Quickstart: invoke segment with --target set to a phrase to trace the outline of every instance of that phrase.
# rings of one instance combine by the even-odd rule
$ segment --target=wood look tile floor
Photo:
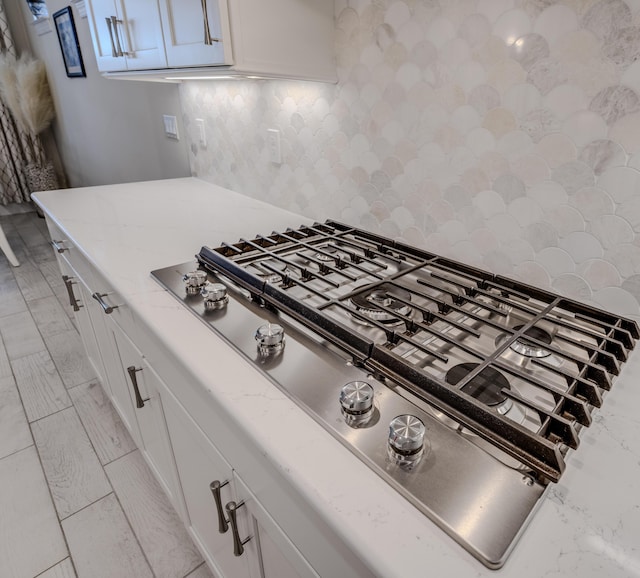
[[[0,210],[0,223],[21,265],[13,269],[0,252],[0,578],[186,578],[204,578],[212,576],[97,381],[86,358],[48,236],[45,222],[26,204],[10,215],[6,209]]]

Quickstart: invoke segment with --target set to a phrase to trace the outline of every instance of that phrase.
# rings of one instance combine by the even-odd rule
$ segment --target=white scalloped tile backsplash
[[[182,84],[181,95],[193,175],[320,220],[333,218],[415,244],[441,254],[627,315],[640,315],[640,2],[635,0],[336,0],[338,85],[285,81],[201,81]],[[281,130],[283,165],[270,164],[266,143],[267,128]],[[195,118],[205,119],[208,147],[199,146]]]

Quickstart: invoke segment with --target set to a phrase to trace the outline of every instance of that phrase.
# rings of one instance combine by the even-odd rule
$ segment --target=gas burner
[[[338,252],[336,247],[328,246],[323,247],[319,247],[317,252],[314,254],[313,258],[318,261],[325,262],[330,262],[335,260],[335,256]]]
[[[523,356],[533,358],[542,358],[550,356],[551,352],[545,349],[541,346],[528,341],[525,337],[529,337],[546,344],[552,344],[552,336],[546,331],[540,327],[532,326],[525,331],[522,336],[517,339],[510,345],[510,349]],[[524,325],[519,325],[512,327],[516,331],[520,331]]]
[[[289,270],[288,269],[286,263],[284,263],[275,259],[269,259],[269,260],[253,263],[258,272],[257,275],[266,282],[272,284],[280,282],[283,276],[287,274]]]
[[[511,387],[507,378],[500,372],[490,367],[486,367],[476,375],[460,389],[462,391],[488,406],[495,409],[499,414],[505,414],[513,407],[513,401],[503,393],[503,390],[509,390]],[[476,363],[462,363],[451,368],[445,375],[445,381],[451,385],[456,385],[480,365]]]
[[[368,292],[362,293],[352,297],[351,301],[358,312],[370,319],[389,326],[399,325],[405,322],[397,316],[409,316],[413,310],[407,305],[393,297],[400,298],[407,301],[411,301],[411,293],[403,289],[387,284],[382,284]],[[354,315],[354,319],[358,322],[365,325],[370,325],[366,320]],[[393,310],[393,314],[377,307],[380,306]]]

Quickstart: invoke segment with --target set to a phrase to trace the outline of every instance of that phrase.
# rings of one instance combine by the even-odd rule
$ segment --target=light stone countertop
[[[601,409],[595,413],[593,425],[582,432],[580,448],[569,456],[566,470],[559,483],[551,486],[542,503],[502,570],[495,571],[486,569],[345,449],[238,354],[202,324],[148,275],[151,270],[190,261],[204,243],[211,246],[238,238],[304,224],[308,219],[194,178],[177,179],[36,193],[33,198],[125,299],[141,326],[151,331],[187,365],[212,397],[276,463],[302,495],[317,508],[344,542],[379,575],[387,577],[437,576],[598,577],[640,577],[640,352],[632,354]],[[216,377],[213,381],[207,361],[217,355],[228,362],[216,365]],[[309,459],[309,448],[313,448],[313,459]]]

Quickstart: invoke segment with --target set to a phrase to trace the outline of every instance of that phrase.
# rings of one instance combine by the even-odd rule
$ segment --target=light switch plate
[[[267,143],[269,151],[269,156],[270,162],[277,164],[282,164],[280,137],[280,131],[277,129],[267,129]]]
[[[198,118],[195,121],[198,132],[199,145],[203,148],[206,148],[207,144],[205,125],[204,119]]]
[[[168,115],[163,115],[164,129],[166,136],[177,140],[179,139],[178,131],[177,120],[176,116]]]

